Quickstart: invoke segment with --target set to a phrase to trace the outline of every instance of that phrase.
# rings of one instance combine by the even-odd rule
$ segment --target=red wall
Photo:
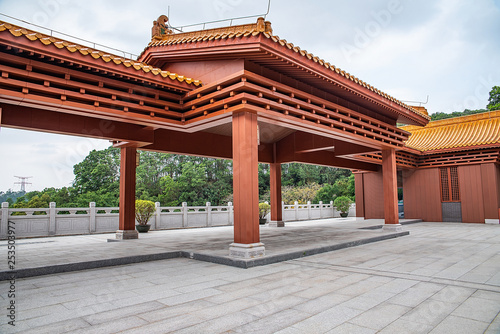
[[[431,221],[438,222],[442,221],[442,214],[440,188],[439,172],[437,168],[433,168],[431,169],[403,170],[403,196],[405,219],[421,219],[424,221]]]
[[[500,205],[499,200],[499,189],[500,185],[499,182],[498,173],[499,169],[497,165],[490,163],[492,164],[481,164],[481,180],[483,197],[484,209],[484,219],[498,219],[499,209]]]
[[[473,165],[471,166],[459,166],[458,169],[459,184],[461,204],[462,214],[462,222],[467,223],[484,223],[484,215],[483,192],[481,172],[481,165]]]
[[[363,173],[364,197],[364,211],[366,219],[384,219],[383,185],[383,181],[382,172],[370,172],[368,173]]]
[[[500,166],[490,163],[465,166],[458,166],[458,172],[461,202],[462,222],[467,223],[484,223],[485,219],[499,219],[500,197]],[[421,219],[425,221],[442,222],[439,168],[434,168],[423,169],[403,170],[403,190],[405,219]],[[359,217],[363,216],[367,219],[384,219],[383,204],[383,180],[381,172],[357,173],[355,177],[356,185],[356,215]]]

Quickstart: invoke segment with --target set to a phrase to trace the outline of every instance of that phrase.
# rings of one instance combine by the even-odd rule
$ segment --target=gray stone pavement
[[[411,235],[263,266],[246,269],[180,258],[21,279],[15,281],[16,327],[7,325],[7,315],[9,281],[0,282],[0,333],[7,333],[309,333],[500,333],[500,225],[438,223],[420,223],[403,226]],[[90,236],[74,247],[85,247],[90,258],[106,236]],[[136,251],[142,251],[146,238],[165,240],[152,234],[135,243],[110,243],[105,245],[126,245],[121,251],[129,251],[130,245],[136,245]],[[49,257],[42,252],[55,242],[26,244],[37,249],[41,259]],[[304,223],[290,224],[285,230],[300,232]],[[219,228],[183,232],[184,233],[208,233],[206,239]],[[17,242],[52,241],[48,239],[25,239]],[[270,238],[266,247],[272,248]],[[375,229],[370,233],[384,233]],[[121,254],[117,248],[114,254]]]
[[[224,257],[229,260],[229,246],[233,241],[233,227],[228,225],[223,227],[183,229],[152,231],[140,235],[138,240],[129,240],[118,242],[107,242],[108,239],[114,239],[114,234],[100,234],[77,236],[23,239],[17,240],[16,269],[36,268],[81,262],[121,258],[127,256],[161,254],[168,252],[182,251],[216,257]],[[356,221],[356,218],[338,218],[288,223],[286,228],[282,228],[263,226],[260,230],[261,240],[266,246],[266,258],[298,252],[301,254],[315,248],[332,246],[391,236],[399,234],[377,230],[365,230],[360,228],[383,224],[381,220]],[[6,250],[8,241],[0,241],[0,254],[0,258],[7,258],[1,252]],[[0,272],[8,271],[8,261],[0,261]]]

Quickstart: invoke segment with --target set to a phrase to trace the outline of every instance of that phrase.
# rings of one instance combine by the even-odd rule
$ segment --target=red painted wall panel
[[[483,190],[481,172],[481,165],[472,165],[470,166],[458,166],[458,172],[462,214],[462,222],[467,223],[484,223],[485,216],[484,213],[484,205]]]
[[[405,219],[421,219],[424,221],[442,222],[442,214],[440,188],[439,171],[436,167],[431,169],[411,170],[403,170],[403,196]]]
[[[499,209],[500,210],[500,165],[496,165],[495,168],[496,166],[497,183],[497,192],[498,196],[497,197],[497,202],[498,200],[497,206]],[[500,215],[500,211],[499,212]]]
[[[363,174],[364,194],[364,211],[366,219],[384,219],[383,185],[383,181],[382,172],[371,172]]]
[[[498,189],[499,185],[498,180],[498,169],[496,165],[492,163],[488,164],[481,164],[481,172],[482,188],[484,204],[484,213],[485,219],[498,219],[499,197]]]

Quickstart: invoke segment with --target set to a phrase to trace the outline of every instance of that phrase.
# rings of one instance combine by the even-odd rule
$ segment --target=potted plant
[[[349,197],[345,196],[339,196],[341,197],[337,197],[334,201],[334,205],[338,211],[342,212],[340,213],[341,217],[347,217],[352,201]]]
[[[144,233],[148,232],[151,226],[148,222],[155,211],[155,205],[152,201],[144,200],[135,200],[135,217],[137,222],[136,229],[139,233]]]
[[[259,203],[259,224],[263,225],[266,224],[267,220],[266,217],[270,210],[271,206],[267,203]]]

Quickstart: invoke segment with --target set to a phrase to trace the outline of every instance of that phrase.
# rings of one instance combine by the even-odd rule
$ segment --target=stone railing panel
[[[101,233],[110,233],[119,229],[119,207],[96,207],[92,201],[87,208],[57,208],[55,203],[50,203],[49,208],[12,208],[6,203],[2,203],[0,219],[0,239],[7,239],[7,220],[15,223],[16,237],[37,237],[57,235],[67,235]],[[159,203],[155,203],[155,212],[149,223],[152,225],[152,230],[158,230],[200,227],[225,226],[234,224],[234,209],[231,202],[226,206],[212,206],[207,202],[205,206],[189,206],[183,202],[181,207],[161,207]],[[340,213],[335,210],[332,202],[325,204],[321,203],[317,204],[300,204],[296,202],[291,205],[282,204],[283,221],[290,221],[307,220],[340,217]],[[348,215],[355,216],[355,206],[353,204]]]

